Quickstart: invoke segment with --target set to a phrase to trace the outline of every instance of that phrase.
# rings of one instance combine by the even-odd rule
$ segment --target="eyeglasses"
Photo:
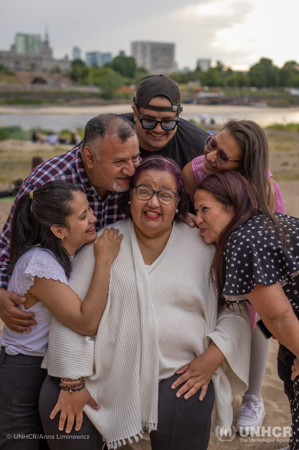
[[[157,194],[158,199],[160,203],[166,205],[170,205],[174,202],[178,195],[179,194],[172,191],[173,190],[169,190],[163,189],[165,190],[156,191],[151,188],[147,186],[141,185],[137,186],[135,186],[136,192],[138,199],[143,200],[141,201],[146,201],[150,200],[153,196],[155,194]]]
[[[163,119],[160,121],[153,119],[141,118],[137,109],[137,116],[141,124],[142,128],[147,130],[151,130],[155,129],[158,123],[160,124],[162,129],[165,131],[171,131],[175,129],[179,121],[178,119]]]
[[[205,145],[206,149],[210,152],[217,151],[216,159],[217,161],[220,165],[224,165],[228,163],[229,162],[243,162],[240,160],[236,160],[229,158],[227,154],[222,150],[217,147],[217,143],[216,139],[214,135],[210,135],[207,139]]]

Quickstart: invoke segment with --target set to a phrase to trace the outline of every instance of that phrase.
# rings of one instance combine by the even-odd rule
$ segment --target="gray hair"
[[[101,114],[93,118],[87,122],[85,129],[82,148],[88,145],[95,155],[96,159],[100,161],[100,144],[96,147],[94,141],[98,140],[103,141],[107,133],[115,136],[122,142],[120,143],[125,143],[129,138],[136,135],[134,124],[122,117],[116,114],[108,113],[110,114]]]

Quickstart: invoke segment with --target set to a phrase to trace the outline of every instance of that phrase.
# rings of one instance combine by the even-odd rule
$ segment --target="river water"
[[[119,114],[132,111],[130,105],[123,105],[118,105],[78,107],[0,107],[0,126],[11,126],[18,125],[25,129],[37,128],[50,129],[57,132],[63,129],[75,130],[79,127],[84,128],[88,120],[98,114],[111,112]],[[182,114],[183,119],[192,119],[200,123],[201,116],[206,114],[206,123],[209,124],[212,118],[217,125],[221,126],[224,122],[230,118],[255,120],[259,124],[264,127],[276,123],[286,124],[287,123],[299,123],[299,108],[272,108],[266,107],[262,108],[235,106],[213,105],[183,105],[184,110]]]

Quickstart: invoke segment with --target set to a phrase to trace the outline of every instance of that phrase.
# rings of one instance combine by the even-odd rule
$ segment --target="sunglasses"
[[[216,139],[214,135],[210,135],[207,139],[205,145],[206,149],[210,152],[217,151],[216,159],[217,161],[220,165],[224,165],[228,163],[229,162],[243,162],[240,160],[236,160],[229,158],[229,156],[222,150],[217,147],[217,143]]]
[[[175,129],[177,125],[179,120],[173,119],[164,119],[160,121],[153,119],[149,119],[141,118],[137,109],[137,115],[138,119],[140,122],[143,129],[149,130],[153,130],[157,125],[159,123],[164,131],[170,131]]]

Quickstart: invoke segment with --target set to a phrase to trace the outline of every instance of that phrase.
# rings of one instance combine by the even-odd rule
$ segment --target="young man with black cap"
[[[133,113],[121,114],[135,124],[136,133],[139,141],[140,151],[141,158],[155,154],[171,158],[175,160],[181,169],[193,159],[200,155],[204,155],[204,148],[206,139],[208,135],[204,130],[179,117],[183,109],[181,105],[181,94],[178,84],[171,78],[165,75],[152,75],[142,79],[134,95],[133,102]]]

